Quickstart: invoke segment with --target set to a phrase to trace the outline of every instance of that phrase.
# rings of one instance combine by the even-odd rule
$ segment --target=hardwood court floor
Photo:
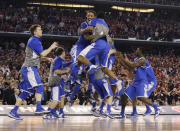
[[[0,131],[147,131],[175,131],[180,131],[180,115],[161,115],[157,118],[155,120],[153,115],[145,117],[139,116],[136,118],[117,119],[101,118],[96,118],[92,116],[68,116],[68,117],[64,119],[50,120],[43,120],[41,116],[23,116],[24,120],[18,120],[10,119],[9,117],[5,116],[0,116]]]

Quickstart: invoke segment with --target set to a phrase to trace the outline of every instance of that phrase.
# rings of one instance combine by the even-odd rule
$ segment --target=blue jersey
[[[58,56],[54,59],[53,70],[56,70],[62,68],[63,64],[63,62],[64,60]]]
[[[69,82],[70,80],[71,84],[72,84],[76,82],[79,84],[83,83],[82,82],[81,78],[77,75],[81,74],[83,66],[80,66],[80,67],[75,64],[77,63],[72,63],[70,66],[70,75],[68,79]]]
[[[146,62],[146,69],[147,77],[148,81],[156,81],[156,78],[152,67],[149,61],[147,59]]]
[[[89,24],[89,26],[93,26],[96,27],[96,24],[102,24],[106,27],[109,28],[107,24],[104,20],[104,19],[97,18],[93,18]]]
[[[156,80],[151,80],[155,78],[152,68],[148,60],[147,60],[143,57],[142,57],[138,59],[135,59],[135,62],[137,62],[141,59],[144,59],[146,62],[145,66],[140,66],[135,69],[135,74],[133,83],[126,89],[126,95],[130,98],[131,102],[135,97],[149,97],[152,92],[156,87],[157,83]]]
[[[134,75],[135,73],[134,77],[134,81],[139,81],[146,80],[147,82],[146,68],[146,66],[138,66],[140,67],[136,67],[134,71]],[[145,59],[144,60],[146,59],[143,57],[142,57],[138,59],[137,57],[134,61],[135,63],[139,61],[141,59]]]
[[[91,44],[91,42],[92,41],[88,40],[85,39],[83,34],[81,34],[79,39],[76,43],[76,44],[84,49],[86,46]],[[88,25],[87,21],[86,21],[82,23],[81,24],[81,29],[85,29]]]
[[[102,39],[107,40],[108,38],[107,39],[107,35],[109,32],[109,28],[107,24],[104,20],[105,19],[93,18],[90,23],[89,26],[91,26],[95,27],[92,33],[93,33],[94,37],[95,36],[93,40],[91,41],[94,42],[98,40],[98,39]]]
[[[27,67],[36,67],[40,68],[40,55],[43,51],[42,42],[41,43],[41,38],[35,37],[37,36],[32,36],[28,41],[25,52],[26,54],[26,56],[24,62],[22,66]]]
[[[37,36],[32,36],[28,41],[27,46],[33,50],[36,54],[41,55],[39,54],[43,52],[42,42],[41,38],[35,37]]]
[[[62,69],[62,70],[70,65],[72,62],[65,63],[67,62],[63,61],[65,60],[58,56],[54,59],[53,70]],[[62,73],[61,75],[63,75]]]
[[[112,53],[108,59],[108,67],[111,71],[112,69],[112,67],[115,61],[115,55],[113,54]],[[114,43],[113,42],[112,49],[115,49]]]
[[[79,69],[76,65],[76,63],[72,63],[70,66],[71,70],[70,71],[70,75],[72,76],[76,76],[74,75],[78,74],[78,69]]]

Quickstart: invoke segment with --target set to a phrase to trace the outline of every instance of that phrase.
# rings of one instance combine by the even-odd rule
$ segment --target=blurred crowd
[[[38,24],[42,25],[44,33],[49,34],[76,36],[80,35],[80,26],[81,22],[85,21],[85,10],[79,9],[67,9],[47,7],[42,7],[32,8],[28,7],[24,8],[17,8],[11,5],[7,6],[0,8],[0,31],[9,32],[28,32],[30,25],[34,24]],[[108,24],[110,28],[110,33],[112,37],[117,38],[129,39],[131,38],[145,40],[154,40],[167,41],[171,41],[176,38],[180,38],[180,25],[178,13],[174,11],[174,12],[167,10],[157,10],[152,13],[129,12],[117,11],[113,10],[111,11],[105,12],[105,19]]]
[[[180,101],[180,93],[179,95],[180,89],[180,55],[175,54],[176,48],[168,48],[164,47],[153,47],[152,46],[153,50],[145,55],[148,60],[149,60],[151,64],[154,69],[158,82],[157,88],[155,90],[152,94],[150,98],[155,102],[161,105],[178,105]],[[0,104],[9,105],[15,104],[16,99],[20,92],[18,88],[18,85],[21,79],[20,72],[19,72],[25,56],[25,43],[17,43],[13,41],[0,41]],[[132,72],[126,69],[121,65],[117,54],[116,59],[113,69],[119,79],[124,79],[127,87],[132,81]],[[85,82],[81,91],[76,97],[77,98],[74,104],[81,104],[85,103],[85,102],[89,104],[88,99],[87,82]],[[42,62],[39,71],[43,83],[46,83],[48,78],[50,63]],[[49,101],[51,89],[45,84],[43,104],[47,104]],[[126,54],[131,61],[135,58],[135,54],[128,48],[129,50],[123,52],[123,54]],[[33,96],[31,96],[22,104],[34,104],[35,101]],[[69,54],[69,50],[67,50],[66,59],[68,61],[72,60]],[[50,52],[49,57],[54,58],[54,54]],[[148,50],[152,50],[149,47]]]

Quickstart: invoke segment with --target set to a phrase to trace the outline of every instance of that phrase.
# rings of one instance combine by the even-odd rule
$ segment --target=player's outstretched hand
[[[58,43],[57,42],[53,42],[52,46],[51,44],[51,49],[54,49],[58,47]]]

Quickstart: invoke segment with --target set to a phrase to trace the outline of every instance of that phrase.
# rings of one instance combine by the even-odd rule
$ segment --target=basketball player
[[[72,95],[69,97],[71,105],[72,105],[72,101],[75,95],[80,91],[80,87],[82,82],[83,81],[78,78],[77,79],[77,75],[80,75],[81,74],[83,70],[83,66],[80,66],[80,67],[76,65],[77,59],[77,57],[83,49],[87,46],[91,44],[91,41],[86,39],[85,40],[85,35],[87,34],[81,34],[80,37],[76,43],[72,48],[70,52],[71,57],[73,62],[71,66],[71,70],[69,80],[71,84],[74,84],[74,90],[72,91]],[[87,27],[89,23],[92,19],[93,18],[95,18],[96,14],[96,12],[92,10],[90,10],[86,12],[86,14],[87,20],[81,23],[81,31]]]
[[[148,60],[146,63],[146,71],[148,84],[149,89],[148,87],[149,91],[148,89],[147,93],[149,97],[150,95],[154,89],[155,89],[157,85],[157,81],[152,67],[150,63],[149,62]],[[133,111],[131,115],[129,116],[137,116],[138,114],[136,109],[137,99],[134,99],[133,102]],[[150,107],[148,106],[150,105],[146,105],[146,112],[142,115],[145,116],[150,115],[152,111]]]
[[[65,52],[63,48],[62,47],[58,47],[55,52],[56,57],[53,64],[51,64],[49,77],[48,80],[48,84],[51,88],[51,102],[50,102],[48,110],[50,111],[50,113],[43,116],[43,118],[47,119],[52,118],[58,118],[58,115],[56,113],[56,106],[57,106],[59,102],[61,102],[60,113],[61,114],[63,114],[62,117],[64,117],[63,106],[64,106],[64,94],[65,96],[63,81],[61,77],[65,74],[69,73],[70,69],[68,66],[72,63],[65,63],[64,59],[65,57]]]
[[[87,47],[87,46],[91,44],[91,41],[86,39],[85,40],[85,36],[87,33],[85,34],[81,34],[80,37],[76,43],[72,48],[70,52],[70,54],[72,58],[73,63],[75,63],[77,59],[77,57],[83,49]],[[96,17],[96,12],[92,10],[90,10],[86,12],[86,14],[87,20],[81,23],[81,31],[82,31],[86,28],[87,28],[91,20]]]
[[[32,36],[28,41],[26,48],[26,55],[24,63],[21,68],[22,80],[20,84],[19,85],[21,92],[16,102],[15,106],[10,112],[8,116],[15,119],[22,119],[17,112],[19,107],[26,98],[31,94],[33,94],[33,93],[36,87],[36,92],[35,96],[36,100],[36,109],[35,113],[43,113],[47,112],[41,106],[41,101],[44,88],[44,86],[42,82],[41,81],[40,76],[38,72],[38,68],[40,68],[40,62],[41,60],[51,62],[53,62],[53,60],[54,59],[45,57],[46,56],[54,49],[59,45],[55,42],[47,49],[45,50],[43,50],[41,39],[42,35],[42,30],[40,25],[32,25],[30,28],[30,32]]]
[[[99,95],[101,100],[101,104],[98,110],[98,114],[103,117],[105,118],[107,116],[112,119],[115,117],[111,114],[111,108],[113,96],[113,93],[111,88],[110,85],[105,77],[104,71],[103,73],[100,67],[99,69],[98,69],[95,71],[93,84],[95,89]],[[107,103],[107,109],[106,113],[103,112],[103,108]],[[94,113],[95,115],[95,110]]]
[[[93,35],[91,35],[88,37],[86,37],[86,39],[90,39],[95,43],[93,43],[85,48],[79,55],[78,58],[78,65],[84,64],[89,67],[88,74],[93,74],[96,69],[97,66],[93,65],[90,61],[92,59],[97,56],[100,58],[98,58],[103,72],[109,76],[113,79],[113,83],[116,83],[118,86],[120,91],[121,89],[121,81],[118,80],[113,72],[108,69],[107,66],[108,58],[108,54],[112,44],[112,39],[108,36],[109,28],[104,19],[101,19],[105,16],[101,13],[97,15],[97,18],[93,18],[90,23],[88,27],[82,31],[83,35],[85,33],[92,32],[93,30]],[[109,44],[110,42],[111,44],[111,45]]]
[[[127,66],[132,69],[134,69],[134,79],[131,85],[126,89],[125,93],[126,95],[124,96],[121,113],[120,112],[120,117],[124,118],[125,116],[125,105],[126,107],[128,96],[131,101],[132,101],[136,98],[141,101],[147,105],[151,106],[154,108],[155,112],[155,118],[160,114],[160,110],[158,106],[156,104],[152,103],[150,99],[148,99],[149,96],[152,91],[155,87],[153,86],[157,83],[151,82],[153,83],[149,84],[148,77],[148,75],[152,76],[151,71],[147,71],[147,68],[150,67],[149,61],[144,58],[142,53],[142,49],[138,48],[137,47],[136,53],[137,57],[134,62],[132,62],[128,60],[123,58],[122,54],[120,53],[119,57],[122,62]]]

